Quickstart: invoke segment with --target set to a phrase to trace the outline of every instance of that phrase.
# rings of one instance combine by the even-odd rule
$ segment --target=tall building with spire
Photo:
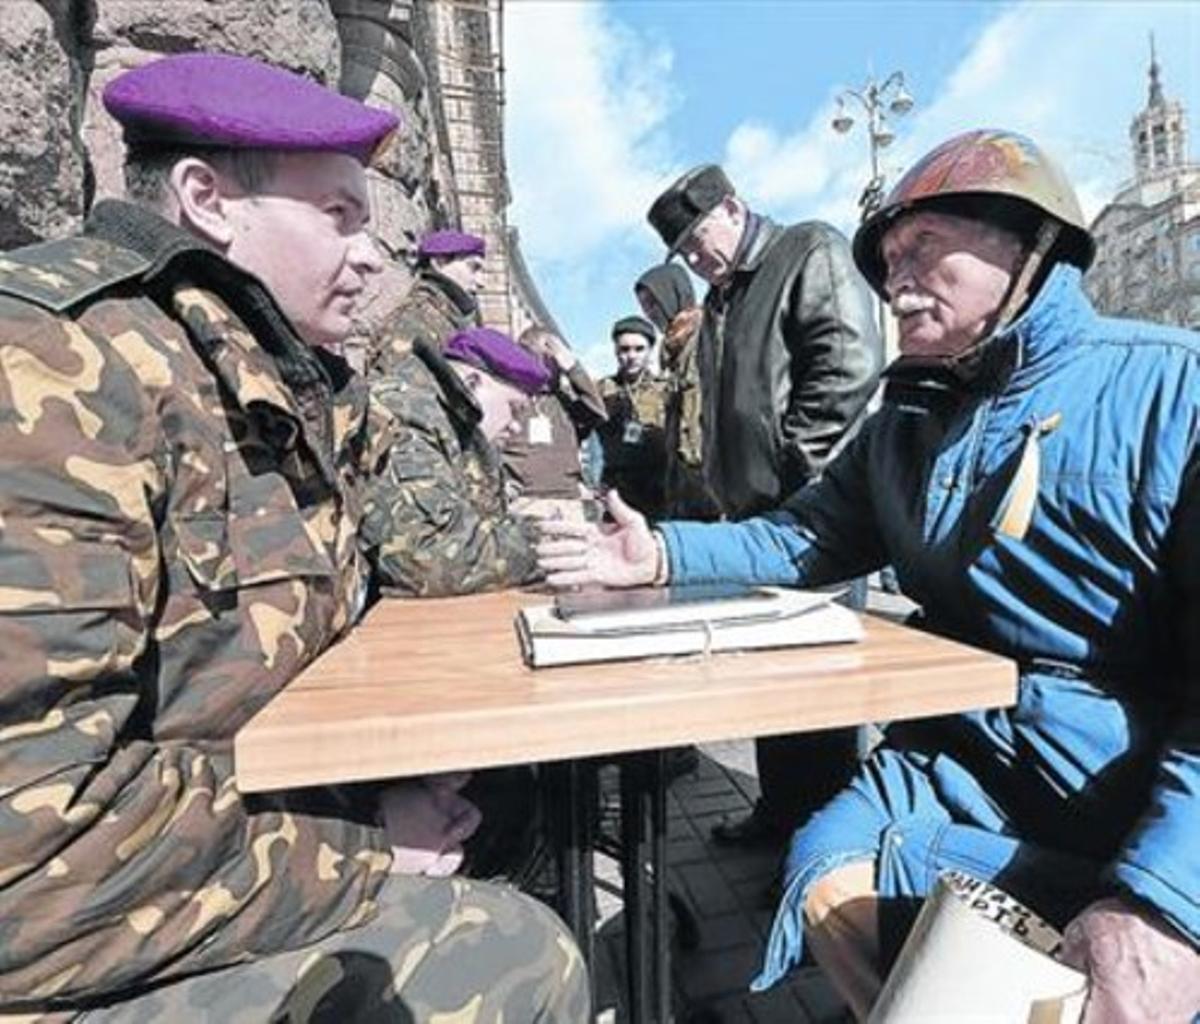
[[[1135,176],[1096,217],[1091,228],[1097,242],[1097,259],[1087,278],[1087,288],[1099,310],[1110,315],[1134,317],[1200,329],[1200,165],[1191,162],[1188,150],[1186,110],[1180,102],[1166,98],[1152,36],[1147,105],[1133,118],[1129,129]]]

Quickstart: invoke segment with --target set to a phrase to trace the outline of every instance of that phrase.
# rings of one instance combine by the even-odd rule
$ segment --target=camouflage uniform
[[[383,589],[424,596],[462,594],[522,584],[538,578],[535,552],[536,532],[532,522],[510,514],[505,501],[499,454],[478,428],[482,412],[453,369],[433,346],[418,339],[410,356],[398,363],[393,373],[372,382],[373,395],[397,417],[398,429],[387,470],[372,484],[362,535],[372,550]]]
[[[616,488],[631,506],[653,519],[662,516],[666,465],[665,427],[669,382],[647,370],[632,384],[623,383],[616,374],[600,381],[600,393],[605,402],[608,419],[596,429],[603,448],[603,484]]]
[[[392,857],[371,806],[357,806],[341,791],[319,790],[267,799],[241,796],[236,788],[231,743],[236,730],[350,626],[363,598],[364,566],[356,552],[362,479],[385,455],[388,437],[342,363],[304,347],[256,281],[160,218],[123,203],[99,204],[84,236],[0,256],[0,636],[6,653],[0,665],[0,1011],[67,1021],[96,1000],[130,997],[147,985],[308,947],[311,956],[359,925],[355,938],[369,934]],[[562,959],[545,961],[545,922],[530,916],[518,933],[534,970],[562,971]],[[424,932],[399,937],[390,952],[395,963],[414,963],[428,952]],[[418,894],[428,883],[397,877],[386,886]],[[444,982],[448,1010],[471,995]],[[506,991],[521,1005],[523,976]]]
[[[378,894],[379,913],[370,927],[339,934],[313,948],[280,954],[251,965],[237,966],[157,989],[117,1007],[84,1013],[83,1024],[183,1024],[203,1020],[232,1024],[306,1024],[334,1020],[342,1024],[445,1021],[570,1024],[589,1020],[585,966],[549,910],[505,886],[487,885],[460,878],[445,881],[392,876]],[[544,964],[556,965],[554,974],[543,969]]]
[[[677,313],[668,326],[662,341],[663,367],[670,383],[665,419],[666,472],[664,502],[664,518],[712,520],[720,517],[720,507],[705,481],[702,466],[703,453],[701,416],[702,406],[699,373],[698,340],[703,311],[698,305]]]
[[[476,300],[454,282],[433,270],[421,269],[407,297],[380,329],[368,351],[366,368],[370,374],[389,374],[411,352],[415,340],[422,339],[438,349],[457,331],[481,325]]]

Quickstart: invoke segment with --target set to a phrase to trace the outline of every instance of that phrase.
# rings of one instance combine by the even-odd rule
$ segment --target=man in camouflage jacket
[[[668,380],[655,373],[651,364],[656,335],[654,325],[640,316],[629,316],[616,321],[611,332],[618,368],[616,373],[600,381],[600,394],[604,401],[608,419],[596,429],[603,451],[603,483],[618,490],[627,503],[651,519],[656,519],[663,514],[664,483],[667,466],[665,425],[670,386]]]
[[[586,983],[562,926],[517,894],[463,881],[389,875],[408,824],[396,813],[424,784],[391,785],[386,805],[326,789],[256,799],[238,793],[232,756],[233,734],[308,663],[348,630],[361,606],[366,573],[357,542],[363,483],[385,457],[389,435],[343,363],[320,349],[348,333],[355,294],[380,262],[366,236],[365,160],[396,119],[251,60],[192,54],[148,65],[113,81],[104,97],[137,152],[176,96],[182,111],[208,108],[195,137],[178,117],[169,128],[172,151],[130,163],[158,167],[170,197],[150,203],[166,215],[118,201],[98,205],[81,236],[0,256],[0,599],[0,1013],[41,1021],[307,1020],[327,1012],[348,1020],[421,1019],[474,1004],[477,1020],[586,1018]],[[294,111],[286,126],[264,116],[255,103]]]
[[[367,369],[373,373],[390,373],[411,351],[416,340],[423,340],[436,348],[441,347],[454,333],[481,325],[477,296],[481,286],[485,253],[485,240],[478,235],[451,230],[440,230],[431,233],[422,240],[417,253],[417,275],[407,296],[379,331],[368,352]]]
[[[373,393],[397,418],[397,433],[388,467],[372,488],[362,535],[376,552],[377,571],[384,590],[428,596],[471,593],[524,584],[538,578],[534,548],[538,536],[532,521],[512,514],[506,505],[500,456],[496,445],[515,427],[528,395],[544,390],[551,377],[544,363],[499,332],[478,328],[452,336],[443,353],[421,339],[390,375],[376,379]]]

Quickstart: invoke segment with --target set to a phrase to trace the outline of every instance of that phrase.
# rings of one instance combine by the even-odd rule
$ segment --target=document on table
[[[523,658],[530,667],[537,667],[738,650],[856,642],[864,636],[859,616],[833,601],[837,594],[778,588],[760,588],[761,594],[752,599],[700,601],[621,611],[605,610],[603,614],[562,617],[552,603],[521,609],[515,623]]]

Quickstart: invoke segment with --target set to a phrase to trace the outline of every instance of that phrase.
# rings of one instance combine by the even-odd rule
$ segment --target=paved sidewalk
[[[831,1024],[845,1020],[846,1009],[817,967],[803,967],[786,983],[762,995],[748,993],[748,983],[758,970],[773,910],[766,895],[776,864],[776,855],[765,851],[743,851],[715,845],[708,836],[711,826],[727,815],[739,815],[750,810],[759,788],[753,774],[753,743],[737,742],[703,746],[698,770],[675,780],[668,794],[668,856],[670,889],[689,905],[699,926],[699,947],[689,951],[672,944],[672,966],[676,1021],[685,1024]],[[620,884],[617,866],[600,854],[597,861],[599,919],[597,1021],[619,1024],[627,1019],[620,982],[624,952],[620,900],[606,889]],[[616,786],[613,780],[602,777],[602,788]]]

